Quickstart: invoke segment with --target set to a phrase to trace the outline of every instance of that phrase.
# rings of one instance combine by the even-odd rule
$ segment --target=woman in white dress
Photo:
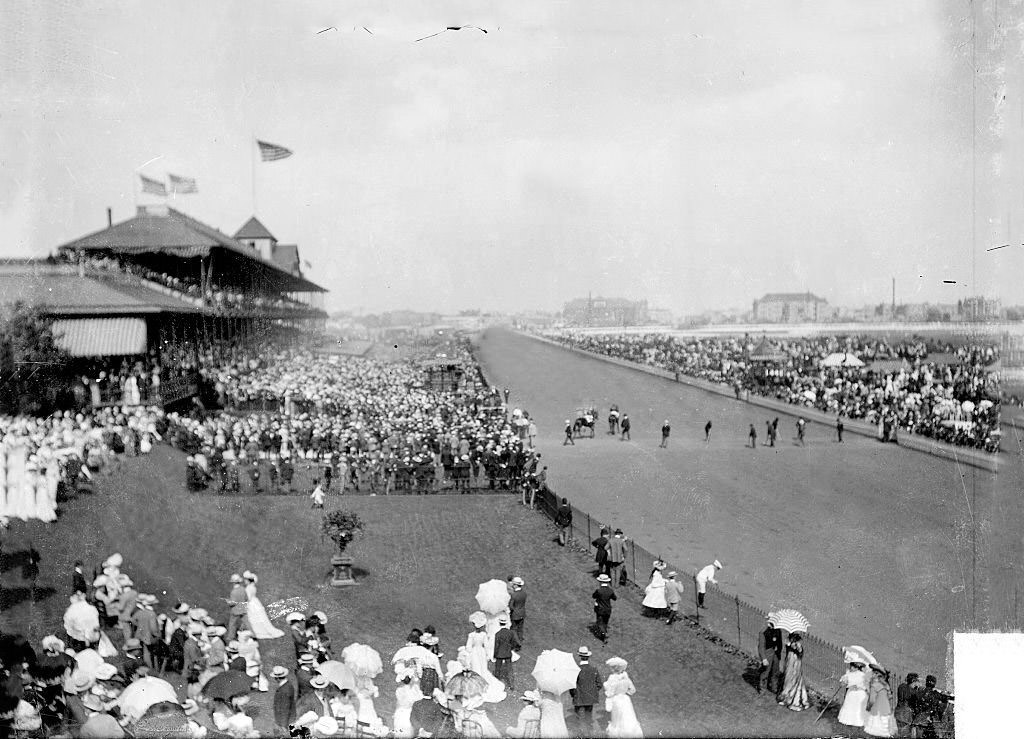
[[[866,716],[868,677],[863,664],[854,662],[850,664],[846,673],[840,678],[840,682],[846,689],[844,700],[838,716],[838,722],[848,726],[861,727],[865,726]]]
[[[607,737],[643,739],[643,731],[636,717],[631,698],[635,691],[635,687],[626,672],[628,664],[625,660],[619,657],[613,657],[605,662],[613,671],[603,685],[606,697],[605,709],[610,715],[610,721],[607,728]]]
[[[23,438],[16,438],[8,449],[7,466],[7,485],[9,517],[24,520],[28,520],[34,512],[34,489],[29,487],[27,477],[28,450],[27,441]]]
[[[564,716],[564,709],[561,695],[545,691],[540,691],[540,736],[545,738],[566,739],[569,735]]]
[[[284,632],[274,627],[257,595],[257,587],[258,577],[252,572],[247,570],[242,576],[246,582],[245,587],[247,595],[247,615],[253,635],[257,640],[274,639],[283,636]]]
[[[420,689],[419,674],[419,669],[415,661],[407,661],[395,665],[396,680],[399,684],[395,692],[395,708],[393,716],[393,729],[395,736],[399,739],[410,739],[414,734],[411,722],[411,712],[415,703],[425,698]]]
[[[504,683],[493,676],[488,666],[488,653],[486,649],[487,635],[485,630],[486,624],[486,616],[481,612],[477,611],[470,615],[470,620],[476,628],[474,632],[468,633],[466,645],[460,649],[459,661],[467,664],[468,668],[480,675],[487,681],[488,687],[484,695],[484,702],[498,703],[506,699],[506,692]]]
[[[36,469],[33,482],[34,492],[34,510],[33,517],[48,523],[57,521],[55,493],[51,500],[49,489],[49,480],[50,474],[47,468],[53,466],[52,459],[48,460],[44,457],[49,456],[49,452],[44,447],[36,457],[35,462]]]
[[[665,569],[665,563],[659,560],[654,563],[649,584],[645,589],[645,596],[642,602],[645,614],[660,615],[669,606],[666,599],[665,582],[661,572]]]

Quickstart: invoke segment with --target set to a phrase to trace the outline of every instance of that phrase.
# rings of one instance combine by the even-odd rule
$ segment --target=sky
[[[1021,67],[1024,21],[1021,0],[974,4],[964,0],[773,2],[388,2],[48,3],[9,0],[0,6],[0,258],[47,255],[65,242],[105,227],[107,206],[119,222],[158,198],[138,193],[138,173],[160,179],[169,173],[196,178],[200,193],[167,199],[168,204],[231,234],[254,213],[282,243],[298,243],[308,276],[329,289],[328,308],[349,310],[553,310],[587,293],[639,299],[680,314],[745,306],[768,291],[811,291],[840,306],[889,302],[895,277],[898,302],[949,302],[980,293],[1024,304],[1024,112]],[[295,151],[287,160],[254,163],[254,136]],[[473,25],[488,32],[468,28],[417,41],[450,25]]]

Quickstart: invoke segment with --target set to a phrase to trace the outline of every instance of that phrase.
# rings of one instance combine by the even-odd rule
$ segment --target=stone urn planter
[[[347,546],[354,538],[357,533],[363,530],[363,523],[355,513],[336,510],[325,515],[322,522],[322,535],[330,538],[336,545],[337,551],[331,558],[332,574],[331,585],[335,587],[344,587],[357,583],[352,575],[353,558],[345,553]]]

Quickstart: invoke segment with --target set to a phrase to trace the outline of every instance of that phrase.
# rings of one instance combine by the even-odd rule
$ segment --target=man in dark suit
[[[773,693],[778,693],[782,686],[782,653],[783,643],[781,630],[775,627],[771,614],[766,617],[766,628],[759,634],[758,643],[758,655],[760,660],[758,686],[759,693],[766,689]]]
[[[607,631],[612,609],[612,601],[618,599],[610,585],[611,577],[606,574],[600,574],[597,578],[599,585],[592,595],[596,619],[595,634],[601,639],[603,643],[607,643]]]
[[[308,650],[308,638],[306,632],[306,619],[304,614],[299,612],[292,612],[286,617],[295,652],[296,663],[300,656]]]
[[[598,670],[588,662],[592,653],[588,647],[582,645],[578,651],[580,671],[576,683],[576,688],[570,691],[573,701],[573,705],[578,724],[577,730],[583,735],[596,735],[597,726],[594,721],[593,708],[598,702],[603,683],[602,678]]]
[[[598,574],[610,574],[608,544],[608,537],[610,530],[602,527],[599,537],[590,543],[595,547],[595,561],[598,566]]]
[[[284,736],[288,734],[288,726],[296,719],[297,688],[295,684],[289,680],[289,670],[282,666],[274,666],[270,676],[277,682],[273,702],[274,717],[278,735]]]
[[[299,697],[295,707],[295,717],[301,717],[309,712],[314,712],[319,717],[332,716],[326,693],[328,682],[323,676],[315,675],[310,682],[310,690]]]
[[[494,637],[494,649],[493,656],[495,664],[493,672],[494,676],[505,684],[507,691],[512,692],[514,688],[514,678],[512,666],[512,651],[518,651],[521,647],[520,641],[510,629],[510,618],[503,614],[499,618],[499,630]]]
[[[511,579],[512,590],[510,601],[510,618],[513,631],[521,644],[524,638],[523,631],[526,614],[526,604],[527,596],[523,589],[525,583],[521,577],[516,576]]]
[[[623,414],[620,424],[621,432],[621,440],[631,440],[630,429],[631,431],[631,423],[628,414]]]
[[[88,588],[83,572],[83,563],[80,561],[75,561],[72,576],[72,592],[88,593]]]
[[[555,517],[555,523],[558,528],[558,537],[560,546],[565,546],[568,540],[571,539],[572,515],[572,508],[568,503],[567,498],[563,497]]]
[[[311,683],[312,679],[316,676],[313,670],[315,663],[315,658],[308,652],[301,655],[298,660],[299,666],[295,673],[295,677],[297,688],[297,694],[299,698],[312,691]]]

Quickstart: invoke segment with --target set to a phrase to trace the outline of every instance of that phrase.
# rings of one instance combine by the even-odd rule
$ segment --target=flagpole
[[[256,214],[256,185],[255,180],[256,172],[255,155],[256,141],[254,131],[251,136],[250,147],[251,168],[252,204],[252,212],[255,217]]]

